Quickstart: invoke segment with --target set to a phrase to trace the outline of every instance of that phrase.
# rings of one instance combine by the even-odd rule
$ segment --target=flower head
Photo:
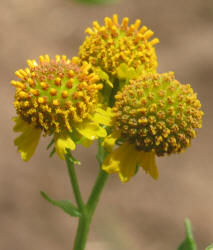
[[[99,78],[96,74],[92,72],[89,64],[85,62],[80,66],[77,57],[70,60],[63,56],[57,56],[51,61],[48,55],[40,56],[40,61],[39,65],[35,60],[27,60],[29,68],[19,70],[14,73],[20,78],[20,81],[11,81],[11,84],[16,87],[16,91],[14,104],[19,118],[16,123],[21,119],[32,128],[42,131],[47,135],[54,135],[56,150],[60,157],[65,158],[61,152],[65,153],[65,146],[74,150],[75,145],[69,135],[76,131],[85,137],[90,140],[97,138],[101,134],[103,137],[106,133],[93,118],[103,111],[98,105],[98,91],[102,88],[102,84],[98,83]]]
[[[93,65],[100,68],[103,71],[112,76],[120,78],[124,77],[124,69],[128,68],[131,69],[136,69],[139,67],[147,71],[155,71],[157,66],[157,61],[154,47],[152,47],[160,41],[156,38],[149,41],[149,39],[155,34],[145,26],[140,27],[141,22],[138,18],[135,23],[129,26],[129,20],[127,17],[123,18],[122,23],[119,25],[117,15],[114,15],[112,19],[105,17],[105,26],[100,26],[97,21],[93,22],[93,30],[91,27],[85,30],[89,34],[80,48],[79,57],[83,60],[89,61]]]
[[[123,143],[123,148],[128,149],[129,148],[136,153],[128,154],[130,158],[134,157],[134,161],[130,161],[130,165],[125,167],[131,172],[130,176],[124,176],[124,180],[128,180],[133,174],[137,164],[141,164],[141,166],[155,178],[157,178],[157,170],[155,165],[154,156],[162,156],[166,154],[176,153],[182,152],[190,145],[191,139],[195,137],[196,133],[195,129],[201,127],[202,117],[203,113],[200,109],[201,105],[195,94],[189,84],[184,85],[174,79],[174,74],[171,72],[163,74],[148,74],[136,80],[130,81],[130,84],[125,86],[115,97],[116,101],[113,109],[114,117],[114,133],[107,138],[104,144],[114,144],[115,140],[119,138]],[[113,161],[114,155],[121,149],[116,149],[106,160],[103,167],[106,170],[113,171]],[[122,175],[118,166],[116,171]],[[154,168],[154,177],[152,174]],[[147,158],[147,162],[143,161]]]

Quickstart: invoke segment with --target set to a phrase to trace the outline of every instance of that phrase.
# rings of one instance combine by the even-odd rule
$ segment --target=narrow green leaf
[[[184,241],[182,243],[178,248],[178,250],[195,250],[197,249],[196,246],[192,232],[191,224],[189,219],[186,219],[185,221],[186,237]]]
[[[47,150],[53,145],[54,141],[54,139],[52,139],[46,148]]]
[[[49,197],[48,196],[45,192],[41,191],[40,192],[40,193],[44,199],[45,199],[53,205],[60,208],[66,213],[74,217],[80,217],[81,215],[79,211],[70,201],[66,200],[57,201],[53,200]]]
[[[206,250],[213,250],[213,244],[212,244],[205,249]]]
[[[56,151],[55,148],[55,146],[51,152],[50,151],[49,157],[52,157]]]

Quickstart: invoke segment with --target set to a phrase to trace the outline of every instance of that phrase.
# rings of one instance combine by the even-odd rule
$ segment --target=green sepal
[[[101,80],[105,82],[107,84],[112,88],[113,88],[113,84],[110,80],[109,75],[105,72],[99,67],[95,68],[95,70],[96,74],[97,73]]]
[[[98,161],[100,166],[102,166],[103,162],[106,157],[108,153],[106,149],[103,147],[102,146],[103,140],[105,139],[99,139],[98,142],[98,151],[96,157],[96,158]]]
[[[213,250],[213,244],[212,244],[205,249],[206,250]]]
[[[127,64],[123,63],[117,68],[117,75],[119,79],[119,88],[121,89],[127,84],[129,84],[129,80],[135,79],[144,75],[150,72],[154,72],[152,69],[148,70],[144,68],[144,65],[139,65],[136,69],[133,67],[129,67]]]
[[[130,79],[134,78],[136,74],[136,70],[132,67],[129,67],[127,64],[123,63],[117,68],[117,74],[119,79]]]
[[[80,211],[69,201],[67,200],[63,200],[57,201],[53,200],[49,197],[48,196],[45,192],[41,191],[40,192],[41,196],[46,200],[53,205],[62,209],[63,211],[71,216],[76,217],[80,217],[81,215]]]
[[[196,244],[193,236],[191,224],[189,219],[186,219],[185,221],[186,237],[185,239],[178,248],[178,250],[196,250],[197,248],[196,249]]]

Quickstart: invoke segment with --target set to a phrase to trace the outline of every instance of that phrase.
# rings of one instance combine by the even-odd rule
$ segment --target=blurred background
[[[212,82],[213,62],[213,0],[181,0],[177,1],[161,0],[121,0],[117,2],[103,5],[87,5],[72,1],[64,0],[1,0],[0,9],[0,67],[1,83],[0,87],[1,113],[0,129],[1,133],[0,146],[1,150],[0,185],[0,250],[47,250],[71,250],[77,224],[77,219],[70,217],[48,203],[40,196],[39,191],[43,190],[54,199],[70,199],[74,201],[67,174],[66,164],[55,156],[49,159],[45,148],[49,140],[42,138],[35,155],[29,163],[24,163],[17,152],[13,142],[16,135],[12,132],[13,123],[11,118],[16,114],[13,105],[14,88],[8,83],[15,78],[14,71],[20,68],[26,67],[26,59],[38,59],[39,55],[47,53],[53,56],[57,54],[65,54],[70,57],[77,55],[79,46],[83,41],[85,35],[84,31],[95,19],[102,23],[105,16],[111,17],[114,13],[118,13],[120,20],[125,16],[129,17],[132,24],[137,18],[142,19],[143,23],[153,30],[161,42],[157,47],[157,52],[159,63],[158,72],[174,71],[177,79],[184,83],[190,82],[202,103],[205,114],[203,122],[203,127],[189,149],[184,154],[161,158],[157,159],[160,175],[159,181],[154,181],[141,170],[131,181],[125,184],[120,183],[117,175],[111,176],[105,188],[94,218],[86,250],[167,250],[176,249],[184,237],[184,217],[190,217],[199,249],[203,249],[213,241],[213,165],[212,161],[213,117],[213,86]],[[75,153],[76,157],[82,160],[82,166],[76,167],[85,200],[98,173],[98,165],[95,158],[96,144],[92,148],[86,149],[79,147]]]

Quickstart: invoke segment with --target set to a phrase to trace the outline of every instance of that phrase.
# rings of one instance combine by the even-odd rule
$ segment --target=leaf
[[[186,237],[184,241],[182,243],[178,248],[178,250],[195,250],[197,249],[196,246],[192,232],[191,224],[189,219],[186,219],[185,221]]]
[[[54,141],[54,139],[52,139],[46,148],[47,150],[53,145]]]
[[[50,203],[55,206],[61,208],[63,211],[71,216],[76,217],[80,217],[81,215],[80,211],[73,205],[70,201],[66,200],[57,201],[53,200],[49,197],[48,196],[45,192],[41,191],[40,192],[40,193],[44,199],[45,199]]]
[[[213,250],[213,244],[212,244],[205,249],[206,250]]]
[[[51,152],[50,151],[49,157],[52,157],[55,153],[56,152],[55,147],[54,147]]]

